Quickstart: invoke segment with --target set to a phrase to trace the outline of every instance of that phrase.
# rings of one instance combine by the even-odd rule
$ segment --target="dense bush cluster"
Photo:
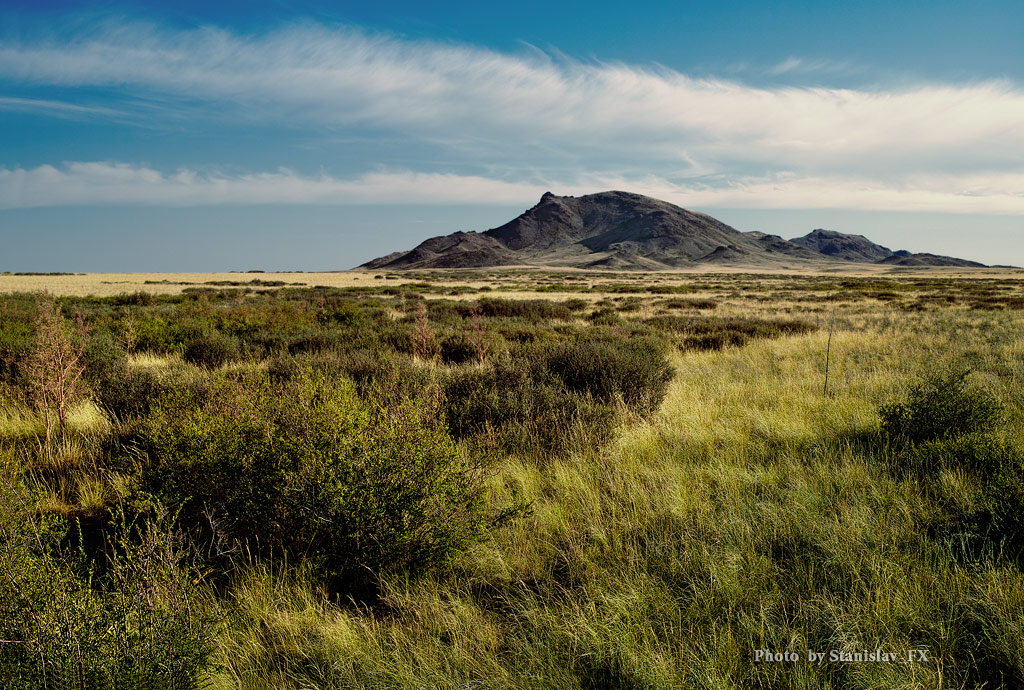
[[[774,338],[786,335],[806,333],[817,329],[814,325],[804,321],[796,320],[774,321],[755,318],[737,318],[704,316],[694,317],[675,315],[664,315],[650,318],[645,321],[648,325],[660,330],[675,334],[681,347],[685,349],[700,350],[719,350],[728,346],[740,346],[754,338]]]
[[[481,537],[497,516],[487,508],[481,460],[466,460],[433,410],[405,402],[387,408],[360,400],[352,384],[306,370],[279,386],[262,377],[221,383],[199,407],[187,398],[165,398],[149,418],[140,437],[147,459],[143,474],[143,488],[182,508],[184,522],[226,548],[241,548],[251,553],[311,560],[336,591],[365,594],[374,574],[395,569],[414,574],[442,564]]]

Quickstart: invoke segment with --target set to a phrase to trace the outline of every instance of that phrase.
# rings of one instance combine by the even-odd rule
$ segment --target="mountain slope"
[[[428,239],[409,252],[389,255],[365,264],[366,268],[404,268],[473,267],[516,264],[531,264],[649,269],[676,267],[718,261],[756,263],[792,257],[813,258],[813,254],[776,236],[742,233],[710,216],[687,210],[663,201],[628,192],[610,191],[581,197],[557,196],[549,192],[544,194],[539,203],[508,223],[482,233],[464,232]]]
[[[691,211],[657,199],[622,191],[611,191],[577,197],[545,193],[536,205],[508,223],[484,232],[461,232],[430,238],[408,252],[396,252],[364,264],[362,268],[458,268],[515,265],[563,266],[633,270],[656,270],[706,264],[789,267],[824,262],[891,263],[897,265],[981,265],[945,257],[894,252],[859,235],[851,235],[820,229],[793,240],[758,232],[741,232],[707,215]]]
[[[823,229],[816,229],[802,237],[790,239],[790,242],[835,259],[858,262],[879,262],[893,255],[892,249],[876,244],[861,235],[851,235]]]

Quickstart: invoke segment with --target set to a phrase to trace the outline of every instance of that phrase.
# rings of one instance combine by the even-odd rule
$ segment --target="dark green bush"
[[[668,309],[689,309],[708,310],[717,308],[718,303],[713,300],[707,299],[698,299],[674,298],[662,302],[661,305]]]
[[[133,305],[138,306],[149,306],[158,300],[152,293],[142,291],[138,291],[133,293],[121,293],[110,298],[111,303],[121,306]]]
[[[172,397],[164,400],[145,427],[143,446],[149,459],[142,476],[147,491],[183,507],[182,519],[200,530],[217,523],[226,537],[255,554],[311,559],[335,590],[368,597],[379,572],[396,570],[416,574],[440,565],[481,537],[495,515],[488,507],[480,464],[465,459],[428,405],[399,402],[389,407],[371,406],[359,399],[352,384],[307,371],[276,388],[261,378],[221,385],[202,408]]]
[[[24,690],[75,688],[110,690],[117,688],[188,689],[201,687],[213,650],[217,613],[212,599],[200,588],[201,573],[189,563],[182,539],[170,529],[170,520],[164,512],[132,524],[122,517],[107,538],[107,550],[99,563],[65,547],[74,524],[52,516],[36,515],[28,508],[33,502],[12,483],[5,481],[0,489],[0,611],[0,639],[4,640],[0,661],[0,684],[5,688]]]
[[[475,361],[478,357],[476,348],[467,338],[464,334],[450,334],[441,341],[440,346],[440,354],[443,362],[453,364],[460,364],[471,361]]]
[[[591,395],[598,399],[608,401],[619,395],[627,406],[643,413],[657,409],[664,397],[673,374],[663,343],[649,338],[630,338],[598,339],[582,338],[552,347],[544,355],[544,366],[558,378],[568,390]]]
[[[999,455],[998,464],[990,475],[986,484],[986,496],[996,529],[1009,543],[1019,557],[1024,549],[1024,454],[1009,444],[1004,444]]]
[[[214,331],[193,340],[187,345],[183,354],[185,361],[210,369],[214,369],[235,360],[239,357],[239,344],[236,338]]]
[[[481,317],[491,317],[521,318],[533,321],[556,319],[568,319],[572,317],[572,310],[564,304],[552,302],[547,300],[514,300],[484,297],[473,304],[462,305],[464,315],[468,316],[475,307]]]
[[[572,448],[574,443],[584,441],[596,444],[607,438],[615,424],[615,408],[610,404],[595,400],[589,395],[570,391],[535,361],[525,357],[498,362],[490,366],[452,372],[444,383],[445,415],[452,433],[459,438],[480,437],[519,451],[564,451]]]
[[[94,334],[86,343],[83,351],[84,375],[93,383],[102,384],[120,375],[127,367],[127,355],[124,349],[108,330]]]
[[[812,324],[797,320],[768,320],[756,318],[666,315],[649,318],[644,323],[660,331],[680,335],[679,345],[684,349],[711,350],[731,345],[739,346],[754,338],[773,338],[815,331],[816,327]]]
[[[361,323],[365,317],[363,311],[354,303],[347,301],[343,301],[332,304],[319,313],[320,320],[325,323],[343,326],[355,326]]]
[[[989,477],[1003,466],[1007,459],[1013,457],[1015,453],[1014,448],[1002,440],[985,434],[968,434],[955,436],[946,436],[922,442],[912,448],[905,451],[906,458],[905,463],[917,474],[923,476],[934,476],[944,469],[961,469],[978,476]]]
[[[927,441],[989,431],[999,422],[1002,408],[998,400],[986,392],[970,389],[966,382],[970,372],[961,370],[932,375],[920,383],[912,387],[906,400],[888,403],[879,408],[883,434],[893,441],[914,444]]]
[[[614,307],[600,307],[590,314],[588,318],[594,325],[609,326],[615,326],[622,323],[622,318]]]
[[[167,391],[168,387],[155,372],[142,369],[135,369],[125,366],[109,371],[106,377],[94,387],[96,400],[100,407],[115,419],[122,420],[144,416],[149,413],[152,402]]]

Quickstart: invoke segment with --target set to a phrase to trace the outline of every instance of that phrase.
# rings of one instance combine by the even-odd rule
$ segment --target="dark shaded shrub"
[[[676,298],[663,301],[661,305],[668,309],[689,309],[708,310],[717,308],[718,303],[713,300],[707,299],[694,299]]]
[[[998,464],[990,474],[986,483],[986,497],[992,517],[992,521],[998,532],[1009,544],[1019,559],[1024,551],[1024,455],[1016,447],[1004,444],[999,451]]]
[[[0,550],[0,632],[5,646],[0,658],[0,677],[5,688],[31,690],[42,688],[151,688],[158,690],[200,687],[211,658],[216,627],[216,609],[199,584],[202,574],[190,564],[181,537],[170,529],[170,521],[164,513],[133,523],[119,519],[107,539],[106,553],[99,563],[66,549],[65,544],[75,525],[53,516],[37,516],[26,508],[34,503],[5,482],[0,490]]]
[[[89,338],[85,345],[83,352],[83,362],[85,366],[85,377],[92,382],[97,383],[109,381],[127,368],[127,355],[124,349],[108,331],[102,331]]]
[[[615,308],[611,307],[600,307],[590,314],[588,318],[594,325],[614,326],[622,323],[622,319]]]
[[[754,338],[773,338],[816,331],[816,326],[807,322],[796,320],[767,320],[755,318],[699,316],[663,315],[647,319],[644,323],[662,332],[677,334],[682,337],[679,342],[682,349],[711,350],[731,345],[739,346]]]
[[[694,335],[686,337],[682,344],[684,350],[714,351],[723,349],[730,346],[741,346],[746,343],[748,337],[743,334],[735,331],[723,331]]]
[[[444,338],[440,343],[440,355],[443,362],[453,364],[461,364],[467,362],[477,360],[477,349],[464,334],[451,334]]]
[[[615,409],[611,404],[598,401],[587,395],[567,390],[559,381],[529,359],[522,358],[497,362],[490,366],[452,372],[444,383],[445,416],[452,434],[459,438],[478,437],[516,451],[564,451],[581,442],[599,443],[607,438],[615,424]]]
[[[475,306],[480,315],[486,317],[522,318],[532,321],[555,319],[568,319],[572,317],[572,310],[563,303],[557,303],[545,300],[514,300],[484,297],[473,304],[461,305],[467,317]]]
[[[590,305],[590,301],[580,298],[573,298],[563,301],[562,303],[566,308],[574,312],[578,312],[587,309]]]
[[[301,371],[301,367],[296,357],[285,353],[279,353],[269,359],[267,366],[268,375],[272,383],[282,383],[288,381]]]
[[[341,326],[355,326],[359,324],[364,320],[365,316],[363,312],[355,303],[344,301],[330,305],[320,312],[318,316],[323,323],[340,325]]]
[[[664,397],[673,372],[666,355],[666,349],[661,342],[647,338],[632,338],[596,339],[580,338],[575,341],[554,346],[544,354],[545,367],[560,380],[568,390],[589,394],[598,399],[607,401],[619,395],[630,408],[646,413],[656,409]]]
[[[214,331],[193,340],[187,345],[183,354],[185,361],[210,369],[216,368],[235,360],[239,357],[239,344],[236,338]]]
[[[879,409],[883,434],[891,440],[914,444],[926,441],[988,431],[995,427],[1000,418],[1002,407],[994,397],[983,391],[971,390],[966,383],[970,372],[961,370],[933,375],[912,387],[906,400],[887,403]]]
[[[294,354],[318,352],[335,348],[342,344],[342,339],[334,331],[312,331],[297,337],[290,342],[287,347],[289,354]]]
[[[142,291],[138,291],[133,293],[122,293],[109,298],[114,305],[123,306],[127,306],[131,305],[138,306],[148,306],[153,304],[157,301],[155,296],[151,293]]]
[[[94,389],[97,404],[111,417],[120,420],[145,416],[149,413],[154,400],[167,391],[168,387],[155,372],[142,369],[134,369],[126,365],[109,372],[107,377],[97,383]]]

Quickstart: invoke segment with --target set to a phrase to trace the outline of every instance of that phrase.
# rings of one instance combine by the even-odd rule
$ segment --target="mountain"
[[[962,267],[985,267],[985,265],[977,262],[945,256],[926,253],[912,253],[900,251],[878,262],[880,263],[898,266],[939,266]]]
[[[862,237],[818,229],[793,241],[759,232],[741,232],[713,218],[657,199],[622,191],[610,191],[577,197],[545,193],[536,205],[504,225],[482,232],[460,232],[428,239],[410,251],[392,253],[362,265],[368,269],[458,268],[515,265],[563,266],[633,270],[658,270],[706,264],[793,267],[815,263],[841,261],[867,263],[889,262],[899,265],[968,265],[972,262],[945,264],[933,262],[950,258],[895,253]],[[900,264],[899,260],[922,262]]]
[[[816,229],[802,237],[790,239],[790,242],[835,259],[858,262],[879,262],[893,255],[892,249],[876,244],[861,235],[851,235],[823,229]]]

